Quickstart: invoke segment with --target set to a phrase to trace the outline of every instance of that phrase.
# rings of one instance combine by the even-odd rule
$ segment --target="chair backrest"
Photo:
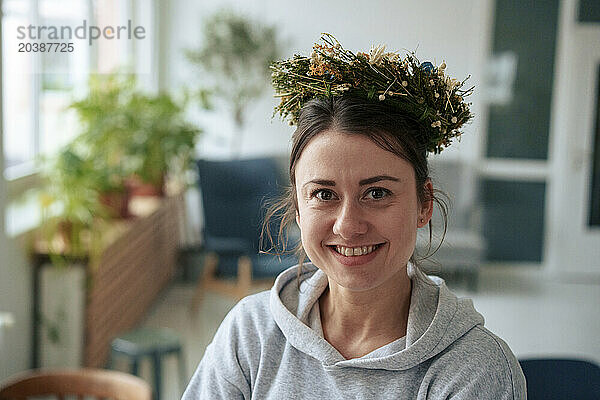
[[[520,361],[521,366],[527,382],[528,400],[537,400],[541,399],[548,400],[560,399],[583,400],[600,399],[600,367],[592,362],[572,359],[526,359]]]
[[[212,239],[231,238],[239,238],[250,242],[253,251],[258,251],[260,232],[265,210],[264,205],[265,200],[271,200],[278,197],[281,192],[280,182],[281,178],[278,164],[275,159],[268,158],[222,161],[197,160],[204,219],[204,242],[209,244]]]
[[[464,161],[456,160],[442,160],[436,159],[430,161],[430,168],[435,190],[436,189],[440,190],[446,194],[450,201],[450,227],[465,230],[471,230],[478,217],[476,213],[481,212],[479,202],[477,199],[478,187],[477,175],[475,169]]]
[[[24,372],[8,380],[0,390],[0,400],[17,399],[25,399],[30,397],[47,396],[54,396],[61,400],[68,396],[75,396],[82,400],[84,396],[100,399],[129,400],[152,400],[152,393],[151,388],[146,382],[139,378],[122,372],[96,369],[65,369],[63,370],[35,370]]]

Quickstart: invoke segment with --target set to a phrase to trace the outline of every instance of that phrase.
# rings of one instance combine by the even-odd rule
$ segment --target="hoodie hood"
[[[477,325],[483,325],[484,319],[474,308],[471,299],[458,299],[446,286],[443,280],[437,277],[428,276],[409,263],[406,270],[412,282],[412,289],[407,328],[405,347],[401,350],[380,356],[358,358],[347,360],[330,344],[323,338],[320,320],[318,300],[328,285],[327,276],[313,264],[307,263],[302,266],[302,272],[298,281],[298,265],[281,273],[270,292],[270,308],[276,323],[290,344],[298,350],[320,361],[326,369],[332,369],[348,367],[393,370],[407,370],[437,355]]]

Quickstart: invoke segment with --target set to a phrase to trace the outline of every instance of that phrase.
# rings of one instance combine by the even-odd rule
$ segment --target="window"
[[[142,72],[151,75],[153,55],[153,48],[146,43],[135,44],[129,33],[137,27],[142,27],[138,31],[141,41],[153,43],[150,39],[154,6],[152,1],[88,0],[4,0],[2,4],[3,12],[3,111],[5,176],[9,181],[34,171],[36,156],[53,153],[77,134],[78,130],[76,116],[66,107],[75,98],[84,94],[90,72],[109,73],[119,68],[131,72]],[[33,51],[24,44],[61,43],[60,51],[38,51]],[[68,43],[72,43],[72,51],[65,51]],[[93,40],[98,33],[102,36]],[[115,37],[118,29],[119,37]]]
[[[139,80],[151,89],[157,86],[155,80],[157,67],[154,62],[157,41],[153,40],[156,0],[2,0],[2,103],[4,166],[3,174],[7,182],[8,201],[13,200],[35,183],[36,161],[40,156],[50,155],[71,140],[80,131],[76,115],[67,108],[72,101],[85,95],[90,73],[110,73],[117,69],[138,74]],[[10,234],[15,234],[36,224],[30,217],[26,227],[17,226],[24,222],[23,215],[37,215],[33,210],[22,211],[33,204],[0,204],[1,208],[7,206],[5,231]],[[47,43],[57,43],[49,51]],[[46,43],[45,51],[40,48],[40,43]]]

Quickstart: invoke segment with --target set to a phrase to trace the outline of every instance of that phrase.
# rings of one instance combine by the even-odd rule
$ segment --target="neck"
[[[353,291],[339,286],[330,279],[328,288],[319,299],[322,325],[325,339],[331,344],[347,359],[360,357],[380,347],[406,335],[411,292],[411,281],[406,272],[406,268],[402,268],[390,281],[380,287],[365,291]]]

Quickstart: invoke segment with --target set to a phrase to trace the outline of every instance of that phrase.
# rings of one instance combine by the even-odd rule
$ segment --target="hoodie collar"
[[[318,300],[328,284],[326,275],[314,265],[308,263],[301,267],[300,284],[298,288],[298,265],[283,272],[277,279],[270,293],[270,308],[276,322],[289,343],[297,349],[317,359],[327,368],[357,367],[375,369],[402,370],[410,368],[436,355],[476,325],[483,324],[483,317],[475,311],[470,300],[458,299],[446,286],[442,279],[428,276],[410,263],[407,268],[408,277],[413,281],[407,328],[406,345],[404,350],[382,357],[346,359],[322,337],[322,332],[317,332],[309,327],[311,319],[318,315]]]

